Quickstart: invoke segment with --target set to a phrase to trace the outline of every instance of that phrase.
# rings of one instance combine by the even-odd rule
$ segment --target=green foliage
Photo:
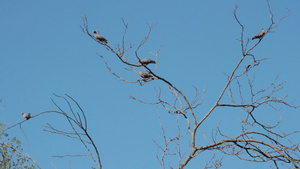
[[[17,150],[20,152],[22,152],[21,145],[21,141],[16,138],[17,137],[10,138],[8,133],[4,133],[3,128],[3,126],[0,122],[0,169],[36,169],[36,167],[32,165],[30,160],[27,158],[18,153]]]

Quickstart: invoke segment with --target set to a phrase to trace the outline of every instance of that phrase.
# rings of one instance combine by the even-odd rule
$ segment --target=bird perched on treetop
[[[31,117],[30,113],[23,113],[22,111],[21,115],[22,114],[24,119],[27,120],[31,118]]]
[[[148,73],[144,72],[140,70],[138,71],[140,76],[143,78],[147,78],[154,77]]]
[[[140,63],[143,65],[147,65],[152,63],[155,64],[156,62],[150,59],[143,59],[139,61],[141,62]]]
[[[100,40],[100,42],[104,42],[107,43],[107,39],[106,39],[101,35],[99,34],[95,31],[93,32],[94,34],[95,39],[99,42]]]
[[[253,37],[252,36],[252,40],[256,39],[260,39],[260,40],[264,37],[265,33],[264,29],[262,28],[261,27],[261,32],[260,32]]]

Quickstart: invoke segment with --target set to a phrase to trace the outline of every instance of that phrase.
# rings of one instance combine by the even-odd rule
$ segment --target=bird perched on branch
[[[22,111],[21,115],[22,114],[24,119],[27,120],[31,118],[31,117],[30,113],[23,113]]]
[[[140,63],[143,65],[147,65],[152,63],[155,64],[156,62],[150,59],[143,59],[139,61],[141,62]]]
[[[143,78],[147,78],[154,77],[148,73],[144,72],[140,70],[139,71],[139,75]]]
[[[246,68],[246,70],[250,70],[249,69],[251,66],[252,65],[247,65]]]
[[[253,37],[252,36],[252,40],[256,39],[260,39],[260,40],[264,37],[265,33],[264,29],[262,28],[261,27],[261,32],[260,32]]]
[[[94,33],[94,38],[99,42],[103,42],[107,43],[107,39],[105,39],[102,35],[98,34],[95,30],[93,33]]]

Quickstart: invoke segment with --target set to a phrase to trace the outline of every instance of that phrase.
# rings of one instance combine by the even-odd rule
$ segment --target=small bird
[[[247,71],[251,66],[252,65],[247,65],[246,68]]]
[[[261,27],[261,32],[260,32],[253,37],[252,36],[252,40],[256,39],[260,39],[260,40],[264,37],[265,33],[264,29],[262,28]]]
[[[100,40],[100,42],[104,42],[107,43],[107,39],[106,39],[101,35],[99,34],[95,31],[93,32],[94,34],[95,39],[99,42]]]
[[[147,78],[154,77],[148,73],[144,72],[140,70],[139,71],[139,75],[143,78]]]
[[[173,112],[176,114],[183,114],[185,113],[181,110],[177,110]]]
[[[139,61],[141,62],[140,63],[143,65],[147,65],[152,63],[155,64],[156,62],[150,59],[143,59]]]
[[[27,120],[31,118],[31,117],[30,113],[23,113],[22,111],[21,115],[22,114],[24,119]]]

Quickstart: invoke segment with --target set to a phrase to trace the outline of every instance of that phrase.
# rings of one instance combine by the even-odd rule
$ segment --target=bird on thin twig
[[[252,65],[248,65],[245,67],[247,71],[248,71],[251,66]]]
[[[31,118],[31,117],[30,113],[23,113],[22,111],[21,115],[22,114],[24,119],[27,120]]]
[[[175,110],[177,111],[169,111],[169,113],[173,112],[175,114],[184,114],[184,111],[180,110]]]
[[[95,30],[93,33],[94,33],[94,38],[99,42],[103,42],[107,43],[107,39],[105,39],[102,35],[98,34]]]
[[[148,73],[144,72],[140,70],[138,71],[140,76],[143,78],[149,78],[154,77]]]
[[[147,65],[152,63],[155,64],[156,62],[150,59],[145,58],[145,59],[140,60],[140,63],[143,65]]]
[[[264,29],[262,28],[261,27],[261,32],[260,32],[254,36],[253,35],[252,40],[256,39],[260,39],[260,40],[264,37],[265,33]]]

